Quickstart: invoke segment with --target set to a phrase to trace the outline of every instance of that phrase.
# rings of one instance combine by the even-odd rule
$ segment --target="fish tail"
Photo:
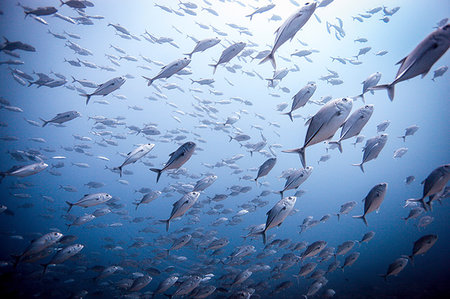
[[[378,85],[370,88],[368,89],[370,90],[374,90],[387,89],[388,96],[391,101],[393,101],[395,92],[395,88],[394,90],[395,84],[393,83],[389,84]]]
[[[362,98],[360,99],[364,102],[362,103],[365,103],[364,93],[363,93],[359,95],[358,95],[355,97],[354,98],[356,101],[358,98]]]
[[[250,151],[251,157],[253,156],[253,151]]]
[[[261,60],[259,64],[265,63],[265,62],[270,60],[271,63],[274,69],[276,69],[276,63],[274,55],[274,53],[272,52],[268,54],[265,58]]]
[[[50,122],[45,120],[41,118],[39,119],[42,121],[43,121],[42,127],[44,127]]]
[[[408,255],[408,258],[413,266],[414,266],[414,255],[410,255],[409,257]]]
[[[93,94],[80,94],[81,96],[85,96],[86,98],[86,105],[88,105],[90,99],[92,95]]]
[[[397,137],[399,138],[402,138],[405,143],[406,141],[406,135],[402,136]]]
[[[64,5],[65,3],[61,0],[60,0],[61,4],[60,3],[60,7]]]
[[[368,225],[368,223],[365,217],[365,214],[357,216],[352,216],[353,218],[358,219],[362,219],[367,227]]]
[[[157,181],[157,184],[159,180],[162,172],[162,169],[150,168],[150,170],[157,173],[156,183]]]
[[[387,274],[378,274],[378,276],[383,278],[386,283],[387,281]]]
[[[67,201],[65,202],[69,205],[69,209],[68,207],[67,213],[69,213],[74,204],[71,203]]]
[[[1,172],[0,175],[0,184],[6,176],[6,173]]]
[[[233,137],[229,135],[230,140],[229,141],[230,143],[233,139]]]
[[[280,191],[279,192],[281,196],[281,198],[283,198],[283,194],[285,192],[282,190]]]
[[[144,76],[141,76],[145,79],[148,80],[148,81],[147,85],[150,86],[153,82],[154,80],[148,77]]]
[[[293,122],[292,111],[286,113],[282,113],[282,115],[288,115],[291,121]]]
[[[166,225],[166,232],[168,232],[170,225],[170,220],[168,219],[166,220],[158,220],[162,223],[165,223]]]
[[[72,83],[74,83],[78,81],[72,76],[71,76],[73,80]]]
[[[137,211],[138,206],[141,204],[139,203],[132,203],[135,205],[136,205],[135,211],[136,209]]]
[[[300,159],[303,166],[304,167],[306,167],[306,160],[305,153],[305,149],[303,146],[302,148],[298,148],[289,150],[285,150],[281,152],[290,153],[295,153],[299,154]]]
[[[118,167],[114,167],[113,170],[119,170],[120,177],[122,177],[122,168],[123,166],[122,165]]]
[[[192,52],[190,53],[186,53],[182,55],[186,55],[190,58],[188,59],[191,59],[193,53]],[[195,80],[190,79],[193,81]]]
[[[47,270],[47,268],[49,264],[41,264],[42,267],[43,265],[43,271],[42,276],[44,276]]]
[[[265,245],[267,241],[267,239],[266,230],[265,230],[261,232],[263,240],[263,244]]]
[[[361,163],[357,164],[352,164],[352,166],[359,166],[362,172],[365,173],[363,165],[365,163]]]
[[[409,203],[414,202],[420,202],[423,208],[427,211],[428,211],[427,203],[425,203],[425,198],[414,199],[412,198],[413,199],[408,199],[407,198],[406,203],[404,207],[407,207]]]
[[[340,220],[340,214],[338,213],[334,215],[336,215],[338,219],[338,223]]]
[[[218,64],[209,64],[210,67],[211,65],[214,69],[213,70],[213,74],[215,74]]]
[[[251,15],[247,15],[244,17],[249,17],[251,22],[253,15],[254,14],[249,14]]]
[[[270,82],[270,83],[269,87],[273,87],[274,81],[274,79],[264,79],[266,80]]]
[[[19,263],[22,256],[20,255],[11,255],[11,256],[14,260],[13,267],[16,268]]]
[[[330,141],[329,144],[334,144],[338,145],[338,148],[341,154],[343,151],[341,143],[341,141]]]
[[[28,87],[29,87],[34,84],[33,82],[29,81],[28,82]]]
[[[71,226],[73,225],[70,224],[66,224],[67,228],[68,232],[69,231]]]

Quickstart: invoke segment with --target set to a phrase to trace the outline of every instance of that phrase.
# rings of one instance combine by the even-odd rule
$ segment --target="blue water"
[[[265,250],[261,238],[242,240],[249,226],[265,223],[266,213],[280,198],[278,192],[286,181],[279,178],[283,170],[302,167],[298,156],[280,151],[302,146],[307,128],[302,117],[292,121],[275,109],[278,104],[286,101],[289,110],[292,96],[310,81],[316,81],[317,89],[311,100],[317,101],[323,96],[349,97],[361,94],[361,82],[374,72],[382,72],[380,83],[391,83],[399,67],[394,64],[404,57],[450,13],[448,1],[337,1],[315,11],[321,23],[313,16],[291,42],[287,42],[275,53],[278,69],[299,67],[299,71],[292,71],[274,88],[267,88],[267,81],[240,71],[256,72],[264,78],[271,78],[273,69],[270,63],[260,65],[248,58],[234,58],[226,66],[237,65],[235,74],[220,65],[213,76],[211,66],[230,43],[247,42],[245,50],[254,49],[253,56],[272,47],[276,29],[298,8],[289,1],[274,1],[275,9],[254,16],[251,22],[245,16],[269,1],[208,1],[192,0],[196,16],[168,13],[153,5],[154,1],[95,1],[95,6],[84,9],[87,15],[102,15],[105,19],[92,19],[93,25],[72,24],[52,16],[42,16],[48,26],[24,16],[23,9],[13,1],[0,2],[0,34],[11,41],[21,41],[35,47],[37,52],[13,51],[22,57],[14,58],[0,52],[0,61],[19,58],[24,64],[11,66],[32,75],[33,71],[51,75],[51,71],[67,76],[66,87],[80,84],[71,82],[71,76],[100,84],[114,77],[131,75],[120,89],[105,97],[92,97],[88,107],[79,92],[63,87],[52,88],[21,85],[14,80],[5,64],[0,65],[0,95],[23,112],[0,109],[0,137],[15,136],[17,141],[1,141],[1,172],[15,165],[27,165],[34,161],[16,161],[9,153],[15,150],[36,150],[50,166],[45,171],[26,178],[6,177],[1,184],[1,203],[13,212],[0,214],[1,294],[13,297],[66,298],[87,291],[86,298],[106,298],[137,295],[117,288],[115,283],[152,267],[161,271],[139,294],[151,294],[162,280],[175,273],[182,279],[194,272],[201,275],[214,274],[213,278],[201,284],[227,289],[213,293],[210,297],[225,298],[240,290],[255,289],[254,298],[298,298],[307,293],[312,279],[294,279],[302,263],[297,264],[277,276],[273,271],[282,255],[292,251],[275,246],[276,253],[261,259],[255,257]],[[437,167],[449,162],[449,82],[447,73],[432,82],[433,70],[450,63],[446,53],[423,79],[417,77],[396,86],[395,100],[390,102],[385,91],[365,94],[366,103],[374,104],[375,111],[361,134],[369,138],[377,135],[376,125],[390,119],[388,141],[378,158],[365,164],[365,174],[352,165],[361,161],[364,142],[353,147],[354,138],[343,141],[344,152],[329,150],[330,160],[317,164],[320,157],[328,153],[323,142],[306,149],[307,164],[314,167],[312,174],[299,189],[306,191],[296,202],[296,213],[288,217],[280,227],[268,230],[268,240],[289,239],[293,242],[325,240],[333,248],[348,240],[358,240],[371,229],[377,233],[371,242],[352,248],[362,254],[352,267],[325,275],[328,282],[315,296],[320,298],[327,289],[336,290],[335,298],[443,298],[449,296],[450,238],[448,216],[450,207],[446,200],[434,204],[433,210],[405,223],[410,208],[402,208],[406,199],[421,197],[423,188],[420,183]],[[13,267],[10,255],[21,254],[33,239],[53,230],[77,236],[76,242],[85,246],[81,253],[60,265],[53,267],[42,277],[42,267],[50,258]],[[77,202],[85,193],[108,192],[122,206],[84,225],[67,230],[66,201]],[[140,55],[167,64],[191,52],[195,44],[187,35],[200,39],[220,37],[221,43],[202,53],[195,53],[189,66],[192,75],[157,80],[149,88],[142,76],[154,77],[161,67],[144,61]],[[218,175],[217,181],[200,195],[197,205],[177,221],[173,221],[168,234],[158,220],[169,218],[173,203],[183,195],[171,187],[192,184],[208,174]],[[155,136],[135,135],[123,125],[105,128],[115,134],[125,134],[127,139],[115,139],[119,145],[100,146],[103,137],[94,135],[94,121],[88,118],[100,115],[110,118],[123,116],[126,126],[155,123],[162,134]],[[169,176],[164,172],[159,182],[142,160],[160,168],[184,141],[197,142],[196,154],[183,166],[186,175]],[[438,242],[423,256],[418,256],[396,277],[388,277],[387,283],[377,275],[385,273],[389,264],[402,255],[410,255],[414,241],[426,234],[438,234]],[[388,192],[379,212],[367,215],[368,226],[350,216],[363,214],[362,200],[373,186],[382,182],[388,182]],[[120,184],[118,174],[105,169],[119,166],[125,159],[118,153],[128,153],[141,143],[155,143],[154,149],[139,162],[123,167],[133,173],[122,177],[129,185]],[[240,217],[240,224],[211,226],[217,218],[233,216],[264,190],[276,191],[261,199],[269,202]],[[357,206],[339,221],[334,217],[299,234],[302,221],[307,215],[319,220],[323,215],[337,213],[341,204],[356,200]],[[219,278],[226,273],[238,273],[258,263],[270,266],[270,271],[255,272],[246,282],[232,288]],[[30,125],[24,119],[39,121],[69,110],[79,111],[83,116],[58,127],[50,124],[43,128]],[[271,156],[270,144],[281,144],[281,148],[273,148],[278,162],[269,174],[259,180],[264,186],[241,178],[245,175],[256,177],[255,169]],[[250,153],[236,141],[228,141],[238,128],[250,136],[253,144],[267,138],[266,153]],[[48,29],[61,35],[64,31],[80,35],[81,39],[68,39],[92,51],[92,56],[78,56],[60,40],[47,33]],[[230,242],[217,257],[203,251],[199,245],[208,236],[228,238]],[[382,10],[359,23],[351,17],[384,4],[390,9],[400,5],[400,10],[384,24]],[[210,212],[216,203],[207,201],[216,194],[230,194],[232,185],[250,186],[251,190],[217,203],[225,206],[212,216]],[[163,191],[162,197],[135,210],[133,203],[144,195],[134,191],[143,187]],[[241,245],[254,245],[257,252],[244,258],[241,264],[230,264],[226,258]],[[62,15],[78,17],[77,11],[53,1],[21,1],[29,7],[55,6]],[[176,237],[197,232],[189,244],[165,257],[165,251]],[[118,265],[124,269],[97,283],[91,280],[99,274],[92,267]],[[85,67],[74,67],[63,61],[77,58],[117,69],[113,72]],[[122,48],[139,62],[120,60],[120,67],[113,65],[104,54],[120,56],[109,44]],[[373,49],[359,58],[361,65],[332,61],[329,56],[350,58],[367,45]],[[326,22],[337,25],[337,17],[343,20],[345,35],[340,41],[326,30]],[[239,154],[245,155],[235,163],[242,172],[237,175],[231,167],[207,167]],[[108,23],[120,24],[142,40],[122,39]],[[327,68],[338,72],[343,84],[334,86],[318,79],[328,73]],[[315,114],[321,106],[310,102],[293,113],[306,118]],[[167,43],[150,43],[140,36],[146,31],[157,37],[170,37],[179,48]],[[200,112],[193,106],[204,107],[194,97],[209,101],[218,112]],[[313,62],[289,54],[301,49],[317,49],[309,57]],[[214,87],[191,85],[190,79],[214,78]],[[423,215],[434,216],[434,222],[419,231],[416,225]],[[69,215],[80,216],[105,206],[85,208],[74,207]],[[416,134],[402,141],[405,128],[414,124],[420,127]],[[292,287],[275,294],[271,292],[283,281],[293,281]],[[62,149],[81,144],[89,145],[84,154]],[[59,176],[50,175],[51,164],[64,161]],[[237,113],[242,117],[232,126],[222,126],[226,119]],[[405,146],[409,150],[402,158],[393,159],[394,150]],[[157,2],[181,13],[176,0]],[[252,36],[240,33],[226,23],[247,27]],[[234,97],[249,101],[251,106],[231,99],[231,104],[214,103]],[[106,186],[90,190],[85,184],[91,181],[102,182]],[[65,192],[59,185],[73,185],[78,192]],[[74,139],[73,135],[89,136],[93,141],[84,142]],[[147,244],[141,248],[129,248],[137,239]],[[162,88],[167,83],[175,83],[184,90]],[[411,174],[417,179],[409,186],[403,182]],[[212,7],[220,16],[207,13],[202,7]],[[355,100],[352,112],[363,105],[362,100]],[[80,168],[70,163],[88,163],[90,168]],[[282,21],[267,21],[274,14],[281,16]],[[198,127],[204,119],[213,123],[204,128]],[[333,258],[317,267],[326,270]],[[46,143],[37,143],[29,138],[45,138]],[[361,36],[369,40],[365,43],[353,42]],[[222,209],[233,209],[232,214],[219,214]],[[155,96],[157,86],[166,99]],[[382,49],[389,52],[383,56],[373,55]],[[187,261],[176,261],[173,256],[185,256]],[[209,30],[201,29],[195,22],[210,26]],[[227,34],[219,37],[211,26]],[[29,194],[31,198],[19,198],[13,194]],[[169,133],[172,137],[163,137],[169,130],[188,130]],[[144,108],[139,112],[128,107],[135,105]],[[153,233],[139,232],[147,227],[154,229]],[[169,266],[176,267],[172,273],[163,272]],[[108,105],[98,104],[95,100],[108,100]],[[219,91],[224,95],[213,95],[208,89]],[[187,137],[180,142],[173,139],[182,135]],[[42,195],[54,198],[54,203],[44,199]],[[127,99],[118,99],[111,95],[124,95]],[[176,285],[165,293],[173,295]],[[100,160],[97,156],[107,157],[110,161]],[[151,71],[137,67],[148,66]],[[201,93],[189,89],[199,88]]]

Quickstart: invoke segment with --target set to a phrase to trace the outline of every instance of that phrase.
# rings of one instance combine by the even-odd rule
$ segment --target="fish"
[[[300,169],[295,171],[287,177],[285,185],[283,189],[284,190],[279,191],[282,199],[285,191],[293,189],[296,189],[309,178],[313,170],[313,166],[308,166],[303,169]]]
[[[81,94],[81,96],[85,96],[86,98],[86,105],[88,104],[91,97],[95,95],[99,95],[104,96],[108,95],[118,89],[125,83],[126,79],[123,77],[116,77],[112,79],[111,79],[106,82],[102,84],[98,85],[97,89],[92,93],[89,94],[85,93]]]
[[[199,192],[203,191],[210,186],[216,181],[218,177],[215,175],[210,175],[198,181],[194,187],[193,191],[197,191]]]
[[[48,121],[41,118],[41,119],[43,122],[42,127],[46,126],[48,123],[52,123],[61,124],[69,121],[81,116],[81,115],[79,112],[75,111],[67,111],[69,112],[58,113],[56,116],[49,120]]]
[[[446,164],[438,167],[431,172],[428,176],[421,184],[425,185],[423,186],[423,194],[421,198],[417,199],[410,199],[406,200],[406,203],[416,202],[420,202],[425,209],[426,210],[431,209],[431,202],[435,199],[436,195],[441,193],[444,189],[450,179],[450,164]],[[429,201],[425,204],[425,199],[429,196]]]
[[[366,233],[365,233],[361,240],[359,242],[358,240],[359,247],[362,243],[366,242],[366,243],[373,239],[374,235],[375,237],[375,233],[374,231],[370,231]]]
[[[439,77],[443,76],[447,71],[448,70],[448,66],[444,66],[440,67],[434,70],[433,78],[430,80],[435,81],[436,78]]]
[[[0,172],[0,184],[6,176],[10,176],[21,177],[21,178],[30,176],[38,173],[44,171],[48,166],[49,165],[45,163],[41,161],[41,162],[31,164],[24,166],[18,166],[14,167],[8,171],[6,172]]]
[[[381,73],[379,72],[377,72],[372,74],[368,77],[362,82],[363,86],[363,89],[361,94],[355,97],[357,98],[361,98],[363,102],[365,102],[364,95],[369,89],[377,85],[379,82],[381,78]],[[370,90],[372,93],[373,95],[373,90]]]
[[[199,275],[193,275],[191,276],[190,276],[180,284],[176,291],[169,297],[171,297],[188,295],[190,293],[201,283],[202,279]]]
[[[437,241],[438,240],[438,236],[434,234],[429,234],[431,235],[425,235],[415,241],[413,246],[412,253],[409,257],[409,259],[413,264],[414,260],[415,255],[422,255],[429,251]]]
[[[301,259],[302,261],[307,258],[312,257],[318,254],[326,247],[328,243],[325,241],[315,241],[307,247],[305,251],[301,254]]]
[[[343,149],[342,148],[341,141],[359,135],[363,128],[367,124],[371,117],[373,113],[374,109],[374,105],[368,104],[354,111],[344,123],[342,126],[340,137],[338,141],[330,141],[329,144],[337,144],[340,152],[342,153]]]
[[[276,69],[276,63],[274,55],[278,48],[280,48],[284,43],[290,39],[291,41],[299,30],[305,25],[315,11],[317,4],[316,2],[307,2],[305,5],[293,14],[275,31],[276,35],[275,39],[274,44],[270,53],[263,59],[258,63],[261,64],[267,61],[271,62],[274,69]]]
[[[387,190],[388,183],[381,183],[374,186],[363,200],[364,202],[364,213],[361,215],[357,216],[353,216],[353,218],[358,219],[362,219],[366,225],[367,227],[368,225],[366,218],[367,214],[368,214],[374,211],[378,211],[385,197]]]
[[[163,78],[169,78],[173,75],[179,72],[189,65],[191,61],[192,60],[186,57],[182,59],[178,59],[165,66],[163,66],[161,70],[157,75],[152,78],[144,76],[141,76],[148,81],[147,84],[149,87],[154,81],[155,80]]]
[[[358,258],[359,258],[360,254],[359,252],[354,252],[350,254],[345,258],[345,260],[343,266],[342,265],[341,269],[344,273],[344,268],[350,266],[354,264]]]
[[[273,208],[266,213],[267,217],[265,229],[261,233],[263,237],[263,243],[266,244],[266,231],[276,226],[280,226],[293,209],[297,199],[297,197],[293,196],[282,198],[282,199],[275,204]]]
[[[74,203],[71,203],[68,201],[65,202],[69,205],[69,210],[68,208],[67,213],[71,210],[73,206],[78,206],[86,208],[86,207],[90,207],[105,203],[112,199],[111,195],[107,193],[96,193],[92,194],[88,194],[84,195],[81,199]]]
[[[67,260],[80,252],[84,247],[84,245],[80,244],[73,244],[75,245],[70,245],[57,252],[48,263],[42,264],[40,265],[43,266],[43,275],[45,275],[48,266],[51,265],[61,264]]]
[[[175,240],[172,245],[171,248],[167,249],[167,251],[168,255],[170,251],[173,250],[177,250],[181,248],[187,244],[191,240],[192,236],[193,235],[187,234],[186,234]]]
[[[407,127],[405,130],[405,134],[402,136],[401,136],[397,138],[402,138],[404,142],[406,142],[406,138],[407,136],[411,136],[415,134],[419,129],[420,128],[416,125],[414,125]]]
[[[151,276],[147,275],[142,275],[134,280],[132,284],[127,290],[127,292],[137,292],[144,288],[145,287],[151,282],[153,278]]]
[[[257,14],[261,14],[274,8],[275,6],[275,4],[268,4],[268,5],[261,7],[257,9],[252,13],[248,15],[245,16],[248,17],[249,17],[251,22],[254,15]]]
[[[306,124],[309,125],[305,138],[305,141],[303,147],[289,150],[285,150],[282,152],[291,153],[298,153],[303,167],[306,167],[305,149],[309,146],[313,145],[332,138],[336,132],[342,125],[352,109],[352,98],[339,98],[325,104]]]
[[[116,169],[119,170],[120,177],[122,177],[122,170],[124,166],[135,163],[137,161],[146,155],[154,148],[155,144],[149,143],[148,144],[144,144],[139,146],[132,151],[128,153],[126,158],[124,162],[119,166],[112,169]]]
[[[183,55],[186,55],[190,57],[188,58],[191,58],[193,54],[198,52],[202,52],[220,43],[221,41],[220,39],[216,37],[217,38],[209,38],[198,41],[196,45],[192,51],[189,53]]]
[[[409,261],[407,257],[403,257],[396,259],[394,262],[389,265],[387,270],[386,274],[380,274],[379,276],[384,278],[385,281],[387,281],[387,277],[390,276],[396,276],[407,266],[408,262]]]
[[[175,284],[178,281],[179,277],[175,275],[171,275],[173,276],[170,276],[164,280],[160,282],[158,286],[154,292],[154,294],[162,294]]]
[[[316,90],[317,86],[314,82],[310,82],[312,83],[309,83],[293,96],[293,101],[290,112],[285,113],[281,113],[284,115],[288,115],[291,120],[292,121],[293,121],[292,112],[306,105],[306,104],[313,95]]]
[[[11,256],[15,259],[14,266],[14,267],[25,258],[30,256],[35,255],[60,241],[63,236],[63,234],[59,232],[50,232],[36,239],[31,241],[30,245],[24,250],[22,254],[15,256],[16,255]]]
[[[215,64],[210,64],[208,65],[213,67],[213,74],[215,74],[218,65],[227,63],[233,58],[239,54],[245,47],[247,43],[242,42],[238,42],[238,43],[233,44],[226,48],[222,53],[217,63]]]
[[[427,36],[405,57],[399,61],[400,67],[393,82],[389,84],[378,85],[370,88],[372,90],[386,89],[390,100],[393,101],[395,92],[395,86],[396,84],[406,80],[411,79],[419,75],[425,77],[433,65],[443,56],[450,46],[450,23],[433,31]]]
[[[267,160],[259,167],[257,176],[254,180],[256,183],[258,179],[259,178],[265,176],[272,170],[276,163],[277,159],[275,158],[270,158]]]
[[[166,224],[166,231],[168,231],[169,230],[170,222],[172,219],[180,217],[184,215],[196,202],[200,194],[201,193],[197,192],[193,191],[186,194],[180,199],[174,203],[170,217],[166,220],[161,220],[159,221]]]
[[[158,182],[162,172],[167,170],[180,168],[183,165],[190,159],[194,152],[197,145],[193,142],[187,142],[182,145],[175,151],[168,155],[171,157],[162,169],[152,168],[150,168],[150,170],[157,173],[156,183],[157,182]]]
[[[363,165],[367,162],[377,158],[381,151],[384,147],[387,141],[388,135],[386,134],[382,134],[369,139],[368,139],[364,148],[363,149],[363,158],[361,163],[357,164],[351,164],[354,166],[359,166],[362,172],[364,173],[364,169]]]

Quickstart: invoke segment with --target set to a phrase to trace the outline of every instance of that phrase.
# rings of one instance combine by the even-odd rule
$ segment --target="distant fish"
[[[113,92],[118,89],[125,83],[126,79],[123,77],[118,77],[111,79],[106,82],[102,84],[98,85],[97,89],[92,93],[90,94],[81,94],[81,95],[86,97],[86,105],[88,104],[91,97],[91,96],[98,95],[105,96]]]
[[[252,13],[248,15],[245,16],[248,17],[249,17],[251,22],[253,16],[256,14],[260,14],[270,10],[274,8],[275,6],[275,4],[271,4],[264,6],[257,9]]]
[[[280,226],[288,215],[290,214],[294,207],[297,198],[294,196],[290,196],[288,197],[282,198],[279,202],[275,204],[273,208],[266,213],[267,217],[265,229],[261,233],[263,236],[263,241],[266,245],[266,231],[274,227]]]
[[[387,189],[388,184],[386,183],[381,183],[374,186],[363,200],[364,202],[364,212],[362,215],[358,216],[353,216],[353,218],[358,218],[363,220],[367,227],[368,224],[366,219],[366,215],[377,210],[378,211],[385,197]]]
[[[438,236],[433,234],[429,234],[431,235],[427,235],[423,236],[416,241],[414,243],[412,253],[409,257],[412,263],[415,255],[422,255],[429,251],[434,244],[435,244],[438,239]]]
[[[387,89],[389,98],[392,102],[394,98],[394,88],[397,83],[413,78],[419,75],[425,76],[440,57],[443,56],[450,46],[450,24],[449,24],[437,29],[431,33],[423,40],[416,47],[410,54],[397,63],[401,65],[393,82],[389,84],[379,85],[372,87],[373,90],[383,89]]]
[[[213,72],[214,75],[218,65],[227,63],[228,62],[233,58],[239,54],[245,47],[247,43],[241,42],[233,44],[224,50],[221,55],[218,62],[215,64],[210,64],[208,65],[214,67]]]
[[[186,54],[184,54],[189,56],[190,59],[194,53],[198,52],[202,52],[218,44],[221,40],[218,38],[207,38],[209,39],[205,39],[198,41],[192,52]]]
[[[154,80],[162,78],[169,78],[173,75],[177,73],[186,67],[191,61],[188,57],[183,59],[178,59],[165,66],[163,66],[161,70],[155,77],[151,78],[145,76],[141,76],[145,79],[149,81],[148,82],[147,85],[150,86],[154,81]]]
[[[405,133],[404,135],[399,137],[400,138],[402,138],[404,142],[406,141],[406,137],[409,136],[411,136],[415,134],[419,129],[420,128],[416,125],[411,125],[413,126],[408,127],[405,129]]]
[[[160,220],[160,222],[162,222],[166,224],[166,231],[169,231],[170,221],[176,218],[183,216],[196,202],[200,194],[200,192],[190,192],[186,194],[180,199],[174,203],[170,217],[166,220]]]
[[[384,278],[385,281],[387,281],[387,277],[390,276],[396,276],[405,268],[408,263],[408,258],[403,257],[396,259],[394,262],[389,265],[387,270],[386,274],[380,274],[379,276]]]
[[[128,153],[126,158],[125,161],[118,167],[114,169],[119,169],[120,177],[122,177],[122,168],[126,165],[132,164],[134,163],[143,157],[147,154],[154,148],[155,144],[148,143],[150,144],[144,144],[139,146],[132,151]]]
[[[46,126],[48,123],[52,123],[61,124],[69,121],[81,116],[81,115],[79,112],[75,111],[67,111],[69,112],[59,113],[56,116],[49,120],[48,121],[41,118],[41,119],[43,122],[42,127]]]
[[[377,158],[381,151],[384,147],[386,143],[388,138],[388,134],[382,134],[369,139],[368,139],[364,148],[363,149],[364,152],[362,162],[358,164],[351,164],[354,166],[359,166],[362,172],[364,173],[364,164],[372,160]]]

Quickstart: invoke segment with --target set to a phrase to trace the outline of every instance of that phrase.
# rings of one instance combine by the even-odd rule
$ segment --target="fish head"
[[[63,234],[59,232],[52,232],[50,235],[50,239],[54,241],[56,241],[60,240],[63,236]]]
[[[147,144],[144,145],[144,147],[147,148],[145,149],[149,151],[154,148],[155,144],[149,143]]]
[[[187,66],[191,61],[192,60],[187,57],[186,57],[182,59],[180,63],[182,63],[180,64],[184,66],[183,67]]]
[[[118,78],[115,78],[114,82],[118,87],[119,85],[119,87],[125,83],[126,79],[125,77],[117,77]]]
[[[184,143],[183,145],[184,149],[185,147],[187,151],[191,151],[195,149],[196,145],[194,142],[189,141],[189,142]]]
[[[26,51],[35,52],[36,50],[33,46],[26,44],[22,44],[21,47],[21,49]]]
[[[73,111],[73,115],[76,117],[81,117],[82,116],[81,113],[80,113],[77,111]]]
[[[380,193],[385,193],[387,189],[388,184],[385,182],[381,183],[380,183],[375,186],[376,190]]]
[[[110,194],[106,193],[105,195],[105,199],[109,200],[113,198],[112,197]]]
[[[84,247],[84,245],[80,244],[75,244],[74,247],[77,252],[81,251]]]
[[[294,205],[297,199],[297,197],[293,196],[288,196],[290,197],[286,197],[285,200],[289,203],[293,205],[293,203]]]
[[[382,134],[378,137],[380,141],[381,142],[386,142],[388,137],[388,134]]]
[[[190,192],[189,192],[188,196],[192,198],[198,198],[200,194],[200,192],[194,191]]]
[[[37,168],[42,170],[48,167],[48,166],[49,165],[44,162],[40,162],[37,166]]]
[[[374,105],[372,104],[368,104],[364,106],[363,106],[360,111],[362,116],[366,118],[370,117],[372,114],[374,110]]]
[[[351,98],[344,98],[346,97],[339,99],[336,102],[336,106],[340,111],[340,112],[344,114],[348,114],[351,111],[353,102]]]
[[[450,24],[447,24],[442,27],[437,29],[435,32],[435,34],[434,38],[439,42],[446,42],[448,46],[448,44],[450,41]]]
[[[317,2],[311,1],[310,2],[306,2],[302,8],[298,11],[297,16],[298,17],[299,17],[305,13],[312,14],[315,10],[317,6]]]
[[[311,166],[307,166],[303,169],[307,172],[306,173],[310,174],[313,170],[314,168]]]

